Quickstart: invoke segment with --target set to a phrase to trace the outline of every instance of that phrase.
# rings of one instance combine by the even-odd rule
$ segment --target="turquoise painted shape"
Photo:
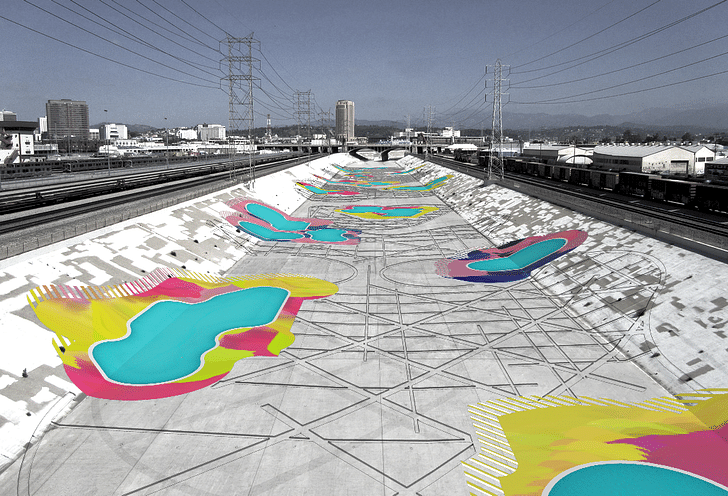
[[[308,236],[312,239],[316,241],[327,242],[333,242],[344,241],[348,239],[343,235],[348,231],[340,229],[319,229],[317,230],[311,230],[306,232]]]
[[[265,241],[288,241],[302,238],[305,236],[300,233],[276,231],[250,222],[240,221],[238,224],[243,230]]]
[[[202,355],[217,346],[216,337],[223,332],[238,328],[248,328],[268,324],[274,320],[290,294],[287,290],[275,287],[255,287],[215,296],[206,301],[194,304],[172,301],[160,301],[147,308],[128,323],[130,333],[118,340],[100,342],[91,349],[91,355],[99,367],[109,379],[120,383],[138,385],[156,384],[173,381],[188,376],[200,368]]]
[[[491,272],[521,270],[537,261],[546,257],[554,253],[566,244],[567,240],[560,238],[556,238],[539,242],[524,248],[507,257],[481,260],[467,264],[467,267],[476,270]]]
[[[642,463],[610,463],[589,465],[563,475],[548,491],[544,491],[544,496],[615,496],[654,496],[677,495],[714,496],[728,496],[728,490],[718,485],[693,475],[666,467]]]
[[[398,208],[385,210],[380,206],[354,206],[343,210],[348,213],[375,213],[383,216],[384,217],[410,217],[419,214],[421,209],[409,208]]]
[[[250,203],[246,205],[247,211],[256,217],[265,221],[272,225],[274,229],[282,231],[301,231],[306,229],[310,226],[309,222],[288,220],[279,212],[268,207],[254,203]]]
[[[330,191],[324,190],[312,185],[301,185],[305,188],[315,193],[320,194],[326,194],[330,193]]]

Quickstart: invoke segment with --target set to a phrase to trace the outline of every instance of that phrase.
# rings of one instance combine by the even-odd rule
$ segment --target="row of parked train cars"
[[[657,175],[622,171],[612,171],[580,168],[563,165],[553,165],[513,158],[504,158],[504,171],[541,177],[602,190],[611,190],[622,194],[654,200],[674,203],[703,210],[728,213],[728,186],[664,178]]]
[[[96,170],[112,169],[167,164],[167,158],[163,155],[152,155],[150,156],[126,157],[114,157],[110,159],[97,157],[90,157],[81,159],[55,160],[9,164],[0,168],[0,179],[5,180],[31,178],[49,176],[56,173],[86,172]],[[190,162],[190,157],[169,156],[169,163]]]
[[[144,156],[124,157],[113,157],[109,159],[102,157],[91,157],[80,159],[34,162],[26,162],[14,164],[9,164],[4,167],[0,167],[0,180],[22,179],[48,176],[58,173],[70,173],[123,168],[134,168],[165,164],[188,163],[199,160],[204,160],[200,157],[182,156],[172,156],[167,157],[161,154],[153,154]],[[290,152],[285,154],[273,154],[256,156],[254,162],[258,164],[287,158],[299,154]],[[219,161],[229,158],[223,155],[211,155],[203,159],[209,161]],[[239,157],[248,157],[239,155],[237,160],[243,160]]]

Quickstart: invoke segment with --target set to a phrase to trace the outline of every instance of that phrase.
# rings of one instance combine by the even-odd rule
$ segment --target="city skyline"
[[[255,69],[255,127],[263,127],[269,112],[274,126],[295,125],[293,92],[311,90],[314,111],[333,111],[337,100],[346,99],[357,102],[357,119],[406,121],[409,114],[413,125],[422,124],[424,106],[434,106],[436,126],[477,127],[490,113],[492,82],[483,69],[499,60],[511,69],[504,86],[504,112],[564,114],[624,114],[652,107],[684,108],[726,104],[722,83],[728,78],[727,35],[721,35],[720,19],[728,13],[726,1],[700,0],[689,3],[665,0],[582,2],[575,6],[553,1],[488,2],[458,1],[445,5],[431,1],[421,2],[416,8],[377,1],[361,5],[341,5],[332,1],[297,3],[285,1],[241,5],[231,0],[216,0],[203,6],[179,0],[160,0],[147,7],[139,3],[77,1],[67,6],[52,0],[31,0],[9,4],[0,15],[0,25],[9,41],[7,67],[0,76],[0,106],[17,114],[19,120],[38,120],[48,100],[67,99],[87,101],[90,121],[177,127],[206,122],[228,126],[228,95],[221,81],[227,74],[222,61],[225,35],[244,37],[253,33],[261,48],[252,55],[261,61]],[[321,122],[318,112],[311,122]]]

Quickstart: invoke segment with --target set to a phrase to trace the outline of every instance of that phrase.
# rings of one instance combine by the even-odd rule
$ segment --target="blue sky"
[[[220,88],[221,41],[228,34],[241,38],[253,32],[261,47],[252,55],[261,60],[254,96],[257,126],[265,125],[265,115],[271,112],[274,125],[294,124],[293,91],[311,91],[315,98],[314,110],[333,111],[337,99],[354,100],[357,120],[392,120],[422,125],[424,107],[433,106],[436,125],[477,126],[491,112],[490,81],[485,89],[485,66],[499,59],[511,69],[503,88],[510,87],[503,112],[624,114],[652,107],[697,107],[728,103],[728,42],[724,20],[728,18],[728,0],[602,0],[596,1],[532,0],[468,0],[400,2],[268,1],[212,0],[18,0],[4,4],[0,17],[5,67],[0,72],[0,107],[16,112],[21,120],[34,120],[45,114],[46,100],[65,98],[88,101],[91,124],[105,121],[104,108],[110,121],[158,126],[192,126],[204,122],[228,125],[228,94]],[[48,38],[28,28],[89,51],[96,56]],[[140,72],[113,61],[148,72]]]

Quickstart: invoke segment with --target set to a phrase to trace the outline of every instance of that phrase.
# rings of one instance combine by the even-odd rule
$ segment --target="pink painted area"
[[[276,240],[276,242],[285,242],[309,244],[313,243],[322,244],[351,245],[355,245],[359,244],[361,231],[341,228],[344,232],[343,235],[344,239],[332,241],[312,239],[310,232],[320,228],[316,227],[307,229],[302,231],[281,231],[274,229],[271,225],[264,221],[253,216],[234,212],[223,212],[222,214],[226,221],[238,229],[245,231],[238,222],[246,222],[258,225],[275,232],[296,233],[302,236],[295,239],[284,239]],[[254,236],[254,234],[248,233],[249,235]],[[331,229],[337,229],[332,227]]]
[[[241,333],[226,335],[220,339],[220,346],[228,349],[243,350],[248,350],[253,351],[254,356],[277,356],[268,350],[268,346],[272,340],[276,337],[277,333],[275,330],[265,327],[257,327]]]
[[[163,281],[153,288],[135,295],[141,297],[160,296],[190,298],[201,298],[205,289],[197,284],[174,277],[171,277]]]
[[[532,271],[580,246],[587,238],[587,233],[579,230],[569,230],[542,236],[533,236],[518,240],[496,248],[485,248],[471,251],[463,256],[442,259],[435,262],[436,273],[441,276],[472,282],[494,283],[515,281],[524,279],[530,276]],[[491,271],[473,269],[471,263],[483,260],[507,258],[532,245],[551,239],[563,239],[566,244],[554,252],[519,269]]]
[[[651,435],[635,438],[619,439],[610,443],[630,444],[639,447],[645,454],[645,461],[679,469],[693,473],[712,480],[728,487],[728,442],[724,439],[728,438],[728,425],[716,430],[707,430],[675,435]]]
[[[113,383],[105,379],[90,361],[77,359],[76,363],[81,367],[78,369],[64,364],[64,368],[71,381],[83,392],[89,396],[103,399],[129,401],[159,399],[188,393],[211,385],[225,377],[226,373],[201,381],[164,383],[166,384],[136,386]]]

